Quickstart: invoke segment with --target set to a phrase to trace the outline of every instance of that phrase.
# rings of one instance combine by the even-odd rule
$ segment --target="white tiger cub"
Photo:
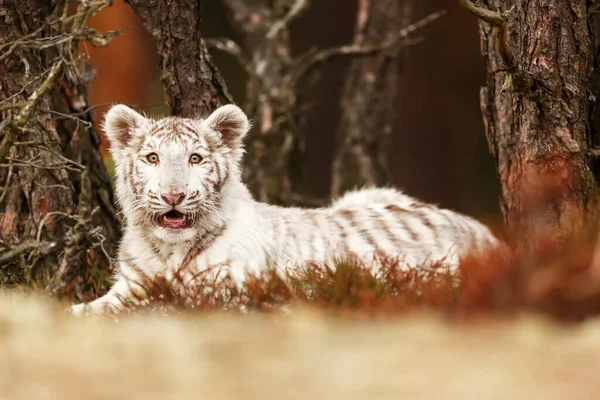
[[[371,264],[375,256],[398,257],[406,269],[442,260],[451,268],[455,268],[460,258],[468,253],[489,249],[500,244],[487,227],[471,218],[421,202],[392,189],[363,189],[348,193],[326,208],[310,209],[284,208],[255,201],[242,181],[240,169],[243,153],[243,140],[250,127],[247,117],[241,109],[233,105],[222,106],[205,119],[192,119],[173,117],[150,120],[124,105],[115,105],[106,114],[104,126],[116,167],[116,195],[125,216],[124,236],[120,245],[116,280],[108,294],[89,303],[71,306],[72,312],[79,315],[87,309],[96,314],[108,310],[119,311],[123,306],[121,299],[130,299],[140,272],[150,278],[159,274],[167,277],[183,265],[193,274],[215,265],[225,266],[235,283],[241,284],[248,272],[257,273],[274,264],[280,271],[309,262],[326,263],[352,256]]]

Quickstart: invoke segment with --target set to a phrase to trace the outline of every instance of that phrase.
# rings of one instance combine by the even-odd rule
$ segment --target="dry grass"
[[[118,321],[100,318],[75,319],[67,315],[65,303],[50,303],[34,293],[0,295],[0,399],[193,399],[207,397],[222,399],[399,399],[596,399],[600,386],[595,371],[600,362],[600,272],[591,262],[592,246],[578,244],[558,251],[541,246],[535,261],[494,253],[464,260],[460,270],[460,284],[433,266],[425,272],[402,271],[390,260],[377,276],[355,262],[340,262],[335,270],[309,264],[286,285],[272,272],[250,280],[240,293],[227,284],[207,283],[177,291],[160,279],[143,282],[151,299],[145,306],[132,306],[131,313],[118,315]]]
[[[510,322],[490,322],[483,324],[448,324],[428,314],[374,320],[337,318],[301,308],[287,315],[279,313],[238,316],[220,313],[186,313],[169,317],[136,313],[116,323],[94,319],[76,319],[35,296],[5,296],[0,298],[0,398],[13,400],[54,399],[217,399],[428,399],[596,399],[600,388],[596,369],[600,362],[600,319],[569,327],[535,317],[518,318]]]

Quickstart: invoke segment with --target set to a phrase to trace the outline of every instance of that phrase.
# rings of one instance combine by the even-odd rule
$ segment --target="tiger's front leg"
[[[73,315],[78,316],[89,314],[95,315],[99,315],[107,313],[118,313],[122,311],[126,308],[125,302],[133,300],[141,300],[145,295],[145,290],[133,281],[121,276],[117,280],[107,294],[91,302],[72,305],[69,310]]]

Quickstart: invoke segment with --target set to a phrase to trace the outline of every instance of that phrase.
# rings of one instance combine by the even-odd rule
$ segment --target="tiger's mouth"
[[[188,214],[184,214],[176,210],[172,210],[168,212],[157,217],[156,220],[157,225],[163,228],[174,229],[182,229],[191,228],[194,224],[194,220],[192,216]]]

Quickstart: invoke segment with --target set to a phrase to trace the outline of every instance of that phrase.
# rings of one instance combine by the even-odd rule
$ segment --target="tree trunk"
[[[388,51],[368,57],[354,59],[350,65],[341,99],[341,117],[337,135],[337,148],[333,162],[333,171],[331,189],[332,196],[337,196],[350,189],[367,185],[386,185],[390,183],[389,153],[395,117],[394,101],[396,96],[400,59],[401,45],[399,44]],[[360,0],[354,39],[355,46],[376,45],[387,40],[409,22],[411,0]]]
[[[593,102],[592,89],[592,75],[595,63],[594,34],[588,20],[586,0],[552,0],[545,2],[524,2],[513,0],[488,0],[483,2],[486,9],[506,12],[514,7],[508,16],[506,41],[501,40],[503,24],[496,28],[487,22],[481,22],[482,52],[488,61],[487,86],[481,90],[481,104],[488,141],[496,163],[502,187],[502,206],[508,230],[518,252],[531,255],[538,249],[541,239],[559,249],[572,237],[589,231],[597,217],[598,193],[598,182],[591,166],[590,148],[592,144],[591,117]]]
[[[303,11],[305,0],[279,0],[274,2],[266,0],[243,1],[239,0],[223,0],[233,25],[243,37],[242,49],[237,54],[249,75],[247,90],[245,109],[255,123],[255,132],[248,137],[245,179],[252,193],[261,201],[282,204],[296,203],[296,195],[302,192],[304,140],[298,122],[296,87],[293,81],[289,79],[293,64],[288,23]]]
[[[63,5],[37,0],[0,0],[3,21],[0,25],[0,107],[2,119],[0,125],[0,285],[13,285],[35,281],[44,285],[52,294],[62,292],[80,272],[85,272],[84,287],[75,286],[80,296],[93,284],[93,289],[86,296],[98,296],[107,287],[90,278],[90,273],[97,277],[96,269],[107,274],[110,264],[106,253],[111,254],[119,236],[120,230],[113,199],[110,180],[99,152],[100,139],[94,130],[87,102],[85,84],[94,75],[78,50],[78,39],[88,39],[102,46],[111,36],[86,31],[87,21],[92,14],[108,4],[100,2],[93,5],[79,5],[74,16],[68,22],[63,14]],[[54,45],[54,38],[62,39]],[[48,47],[39,49],[41,43]]]
[[[219,106],[233,102],[225,84],[211,58],[202,39],[200,28],[202,5],[202,0],[161,0],[153,2],[138,0],[126,0],[140,18],[147,31],[151,33],[156,41],[162,71],[161,78],[165,91],[167,102],[171,108],[171,113],[178,116],[191,117],[207,115]]]

